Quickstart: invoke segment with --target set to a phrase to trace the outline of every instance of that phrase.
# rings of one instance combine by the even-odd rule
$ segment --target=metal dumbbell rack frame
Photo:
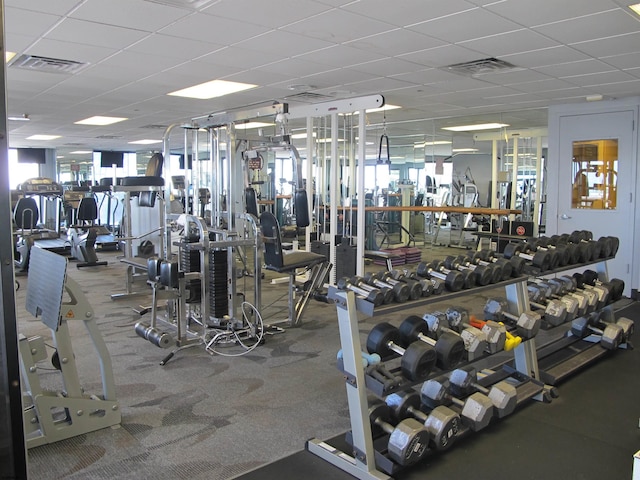
[[[390,368],[386,374],[396,377],[398,381],[385,382],[375,375],[377,365],[365,369],[361,354],[362,350],[358,325],[358,312],[368,316],[381,315],[389,312],[390,308],[383,307],[374,310],[372,304],[358,297],[352,291],[342,291],[330,286],[328,295],[336,304],[341,344],[343,354],[341,367],[344,374],[350,415],[351,429],[347,434],[347,442],[352,448],[352,452],[346,453],[318,439],[312,439],[307,442],[307,449],[327,461],[357,478],[364,479],[389,479],[401,469],[381,452],[385,449],[378,446],[385,444],[380,439],[374,440],[368,414],[368,402],[367,397],[369,392],[381,397],[402,389],[409,388],[418,383],[400,377],[399,369]],[[528,356],[530,349],[535,353],[535,344],[530,340],[525,342],[515,349],[516,363],[519,367],[514,368],[506,364],[497,369],[482,372],[487,374],[478,380],[478,384],[488,387],[507,378],[516,385],[518,396],[518,404],[534,399],[543,399],[549,402],[554,391],[527,374],[530,370]],[[507,290],[507,297],[519,301],[518,291],[524,289],[526,299],[526,276],[483,287],[473,288],[474,292],[503,285]],[[421,301],[409,302],[408,305],[414,306],[419,303],[426,304],[445,301],[463,295],[467,295],[470,291],[460,291],[432,297]],[[463,428],[458,436],[467,435],[471,430]],[[400,310],[397,305],[390,305],[394,312]],[[446,372],[437,370],[432,376],[439,375]],[[532,344],[525,353],[526,344]]]

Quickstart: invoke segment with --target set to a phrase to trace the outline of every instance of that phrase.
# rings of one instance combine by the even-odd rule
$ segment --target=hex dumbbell
[[[619,299],[623,296],[625,285],[624,281],[622,279],[614,278],[606,282],[599,280],[599,274],[593,270],[587,269],[582,274],[583,283],[593,286],[602,286],[608,289],[610,294],[609,303],[613,302]]]
[[[474,276],[474,283],[481,286],[489,284],[493,277],[492,271],[488,267],[484,266],[471,264],[464,256],[447,256],[443,262],[445,267],[450,270],[458,270],[464,273],[470,271]]]
[[[470,325],[480,328],[484,332],[488,332],[487,336],[496,336],[500,335],[500,338],[504,337],[504,343],[498,344],[499,350],[510,351],[522,343],[522,337],[515,335],[508,331],[503,323],[490,320],[480,320],[470,315]]]
[[[559,300],[551,299],[547,301],[543,304],[536,301],[529,296],[529,302],[530,306],[543,312],[542,315],[546,323],[552,326],[558,326],[565,322],[567,317],[567,310],[565,304]]]
[[[389,288],[393,292],[395,301],[399,303],[403,303],[409,300],[410,294],[410,288],[406,284],[399,282],[393,285],[383,281],[379,278],[377,273],[367,272],[363,278],[365,282],[371,286],[382,288]]]
[[[529,262],[534,266],[538,268],[543,272],[549,270],[551,258],[549,251],[539,251],[527,253],[529,251],[524,243],[512,243],[506,244],[503,254],[505,258],[519,257]]]
[[[485,352],[488,348],[487,338],[486,334],[479,329],[471,327],[459,328],[457,331],[449,328],[446,314],[442,312],[436,311],[437,312],[426,313],[423,317],[424,322],[426,323],[430,331],[437,337],[445,333],[452,333],[459,336],[463,340],[469,362],[485,356]]]
[[[610,292],[609,288],[601,284],[591,285],[585,282],[585,276],[581,273],[577,272],[572,275],[576,282],[576,287],[584,291],[590,291],[595,293],[597,297],[596,309],[599,310],[603,308],[609,303],[610,296]]]
[[[576,319],[572,322],[570,331],[572,335],[581,338],[587,337],[592,333],[600,336],[600,345],[609,350],[615,350],[622,342],[624,337],[624,333],[621,326],[614,324],[607,324],[604,329],[597,328],[590,323],[595,320],[588,318],[592,316],[597,316],[596,311],[588,316]]]
[[[355,286],[363,290],[368,292],[377,291],[381,291],[383,295],[383,303],[386,304],[392,303],[394,300],[394,293],[390,288],[386,287],[380,288],[374,287],[366,283],[362,277],[356,276],[352,276],[350,279],[350,283]]]
[[[564,275],[554,279],[549,279],[548,283],[553,286],[557,286],[557,294],[561,295],[569,293],[580,301],[580,297],[584,297],[586,304],[585,312],[582,315],[578,314],[578,316],[582,316],[587,313],[591,313],[597,310],[599,302],[599,295],[595,290],[583,289],[578,289],[578,282],[576,278],[568,275]]]
[[[464,278],[462,273],[457,271],[451,271],[446,274],[444,274],[435,269],[429,264],[422,262],[418,265],[416,273],[420,276],[425,277],[434,278],[444,282],[445,287],[452,292],[460,291],[464,285]]]
[[[443,261],[439,260],[432,260],[431,266],[434,270],[446,275],[456,271],[462,276],[463,282],[463,288],[467,289],[471,288],[475,286],[475,277],[471,271],[459,271],[446,268]]]
[[[420,317],[415,315],[411,315],[404,320],[399,327],[400,339],[405,345],[409,345],[417,341],[421,341],[435,348],[437,356],[436,365],[443,369],[448,370],[454,367],[463,361],[465,354],[465,346],[463,341],[459,336],[449,332],[444,332],[435,340],[428,335],[430,331],[426,322]]]
[[[514,386],[505,381],[498,382],[489,389],[477,383],[477,375],[475,369],[471,368],[456,369],[449,374],[449,380],[452,392],[456,395],[461,396],[467,395],[471,391],[477,391],[486,395],[491,401],[497,413],[498,417],[502,418],[512,413],[515,409],[517,405],[517,391]]]
[[[537,313],[530,310],[525,311],[518,315],[514,315],[507,311],[507,302],[504,300],[492,299],[488,299],[485,305],[484,312],[487,319],[499,321],[509,320],[511,323],[515,323],[518,334],[525,340],[533,338],[538,332],[541,324],[541,316]]]
[[[486,324],[480,326],[472,324],[467,310],[461,307],[450,307],[445,311],[446,318],[450,328],[457,332],[463,331],[466,329],[480,329],[482,333],[486,336],[486,352],[493,354],[503,350],[506,339],[506,327],[500,325],[496,322],[488,322],[492,325]]]
[[[414,464],[422,459],[428,450],[429,438],[430,435],[426,428],[415,419],[409,418],[400,421],[395,427],[389,423],[392,417],[391,409],[385,403],[379,402],[373,402],[369,408],[369,417],[371,424],[389,435],[387,446],[387,452],[389,457],[398,464],[405,466]],[[378,432],[373,431],[374,435]]]
[[[365,290],[351,283],[348,278],[344,277],[337,280],[337,288],[341,290],[349,290],[362,297],[366,300],[374,304],[374,306],[381,306],[384,302],[384,295],[381,290],[377,289]]]
[[[575,319],[578,315],[578,311],[579,303],[577,299],[569,295],[556,296],[555,299],[550,287],[546,288],[542,285],[537,283],[529,283],[527,286],[530,304],[535,307],[538,304],[542,304],[547,308],[553,302],[561,302],[565,310],[565,317],[563,322],[569,322]]]
[[[471,430],[477,431],[481,430],[488,426],[494,414],[494,406],[490,399],[485,395],[479,392],[474,393],[463,400],[452,395],[449,390],[450,382],[445,379],[431,379],[424,383],[421,389],[421,399],[424,404],[432,408],[442,405],[454,404],[462,409],[460,414],[463,424],[467,425]]]
[[[602,328],[606,327],[607,324],[615,324],[621,327],[623,331],[623,343],[627,343],[634,332],[634,321],[626,317],[621,317],[616,319],[613,310],[609,308],[604,308],[599,314],[597,318],[590,318],[595,326]]]
[[[433,369],[436,363],[437,357],[437,353],[433,347],[422,342],[415,342],[409,345],[405,348],[401,346],[400,334],[397,328],[386,322],[383,322],[373,327],[368,336],[366,343],[366,348],[369,353],[378,353],[382,359],[386,359],[395,355],[401,356],[401,369],[405,377],[413,381],[417,381],[426,378]]]
[[[461,427],[461,420],[458,414],[446,406],[439,406],[431,410],[428,415],[420,409],[421,403],[420,397],[418,393],[414,391],[404,391],[391,394],[385,398],[385,402],[391,409],[396,417],[399,421],[409,418],[413,418],[421,422],[430,434],[430,443],[437,451],[444,451],[448,449],[452,446]]]

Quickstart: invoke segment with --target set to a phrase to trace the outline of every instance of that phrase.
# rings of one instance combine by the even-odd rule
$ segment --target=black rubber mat
[[[628,479],[632,476],[633,454],[640,449],[640,383],[637,378],[640,367],[640,349],[628,349],[614,352],[559,386],[560,397],[547,404],[531,402],[510,416],[489,426],[486,430],[458,441],[450,451],[426,459],[418,465],[395,475],[399,479],[513,479],[582,479],[587,480]],[[307,451],[302,451],[239,477],[244,480],[261,479],[304,478],[308,480],[353,478]],[[615,314],[633,319],[640,326],[640,303],[636,302]],[[341,436],[326,441],[332,445],[346,449],[345,439]]]

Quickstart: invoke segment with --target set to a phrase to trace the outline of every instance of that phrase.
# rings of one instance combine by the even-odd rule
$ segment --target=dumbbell
[[[508,280],[513,275],[513,266],[509,261],[503,258],[499,259],[493,257],[493,252],[485,250],[474,252],[474,253],[470,260],[475,264],[489,267],[492,271],[492,284],[502,280]]]
[[[462,289],[464,285],[464,278],[462,273],[457,271],[451,271],[446,274],[444,274],[435,269],[429,264],[422,262],[418,265],[416,273],[422,277],[428,277],[432,279],[436,279],[442,281],[447,289],[452,292],[456,292]]]
[[[511,277],[517,277],[521,276],[524,272],[525,267],[527,263],[525,259],[518,256],[514,256],[510,258],[506,258],[505,256],[499,256],[492,250],[488,250],[482,255],[485,255],[485,261],[494,262],[507,262],[511,265],[512,269]],[[506,263],[502,263],[503,269],[506,268]]]
[[[578,248],[582,248],[580,258],[580,262],[588,262],[596,260],[601,256],[602,245],[596,241],[592,241],[592,233],[584,230],[582,231],[574,231],[569,237],[568,242],[573,243],[579,246]]]
[[[134,330],[137,335],[147,340],[151,343],[161,348],[168,348],[174,344],[174,340],[172,336],[165,332],[160,331],[143,322],[137,322],[134,326]]]
[[[416,300],[422,297],[423,290],[421,285],[417,282],[413,281],[401,281],[400,279],[396,279],[390,272],[384,271],[380,271],[377,275],[378,279],[386,283],[395,287],[397,285],[406,285],[409,289],[409,300]]]
[[[364,298],[366,300],[374,304],[374,306],[381,306],[384,302],[384,294],[378,289],[365,290],[351,283],[348,278],[343,277],[338,280],[337,284],[337,288],[341,290],[350,290]]]
[[[479,329],[486,336],[486,351],[491,354],[503,351],[506,339],[506,327],[500,325],[496,322],[480,326],[472,324],[467,310],[461,307],[450,307],[446,310],[445,314],[449,327],[456,332],[461,332],[467,329]]]
[[[505,258],[519,257],[529,262],[534,266],[538,268],[543,272],[549,270],[551,258],[550,253],[547,251],[528,252],[528,249],[524,243],[515,243],[511,242],[506,245],[503,254]],[[529,254],[533,252],[533,255]]]
[[[587,269],[582,273],[583,279],[583,283],[594,286],[602,286],[608,289],[610,294],[609,302],[611,303],[621,298],[623,295],[625,284],[622,279],[614,278],[607,282],[599,281],[599,274],[593,270]]]
[[[394,356],[394,354],[401,356],[401,369],[405,377],[413,381],[420,380],[427,377],[434,367],[437,359],[437,355],[436,351],[433,347],[422,342],[415,342],[404,348],[400,345],[400,335],[398,329],[387,322],[383,322],[373,327],[368,336],[366,344],[366,348],[369,353],[377,353],[384,359]]]
[[[453,257],[455,256],[447,256],[444,261],[444,266],[450,270],[458,270],[464,272],[470,271],[474,276],[474,283],[481,286],[487,285],[492,281],[493,273],[488,267],[471,264],[470,261],[463,256]]]
[[[408,285],[399,282],[394,285],[392,285],[383,281],[379,278],[377,273],[367,272],[363,278],[365,282],[371,286],[382,288],[389,288],[393,292],[395,301],[399,303],[403,303],[409,300],[410,292]]]
[[[387,444],[387,454],[392,460],[400,465],[406,466],[414,464],[422,459],[428,450],[429,438],[430,435],[427,429],[416,420],[412,418],[408,418],[400,421],[395,427],[389,423],[392,417],[391,409],[385,403],[379,402],[373,402],[369,408],[369,418],[372,425],[383,432],[387,433],[389,437]],[[379,434],[374,430],[374,435]]]
[[[452,272],[457,272],[462,275],[463,283],[463,288],[466,289],[473,288],[475,285],[475,277],[470,270],[464,271],[459,271],[446,268],[443,261],[435,259],[431,263],[431,268],[434,270],[446,275]]]
[[[426,322],[420,317],[415,315],[411,315],[402,322],[398,330],[400,335],[400,339],[405,345],[409,345],[417,341],[421,341],[435,348],[437,356],[436,365],[445,370],[453,368],[463,360],[465,355],[465,345],[460,336],[449,332],[444,332],[435,340],[428,335],[430,330]]]
[[[432,294],[438,295],[442,294],[445,290],[445,286],[444,282],[437,278],[432,278],[420,276],[417,272],[405,269],[404,273],[406,277],[414,279],[414,280],[423,281],[431,284],[433,289]]]
[[[562,301],[554,299],[546,300],[545,304],[538,302],[536,298],[531,295],[531,291],[535,290],[535,286],[528,285],[529,293],[529,302],[530,306],[544,312],[543,315],[544,319],[550,326],[559,326],[567,320],[567,310],[566,306]]]
[[[411,276],[409,270],[400,270],[394,269],[389,271],[389,274],[398,281],[403,282],[412,287],[417,283],[420,287],[420,293],[422,297],[429,297],[433,293],[435,289],[433,284],[431,281],[424,278],[418,278],[415,276]]]
[[[599,329],[592,325],[589,317],[597,315],[596,311],[588,316],[576,319],[572,322],[570,331],[572,335],[583,339],[592,333],[601,336],[600,343],[603,348],[610,350],[615,350],[622,343],[624,336],[624,332],[621,326],[611,323],[606,325],[604,329]]]
[[[598,295],[595,291],[582,289],[578,291],[577,284],[577,280],[572,276],[565,275],[552,279],[548,279],[547,282],[554,288],[557,295],[570,295],[578,300],[579,306],[577,316],[579,317],[592,312],[596,310],[598,302]]]
[[[391,289],[387,287],[377,288],[367,284],[362,277],[357,276],[353,276],[349,279],[351,284],[368,292],[375,291],[381,291],[383,294],[383,303],[386,304],[392,303],[394,300],[394,293]]]
[[[526,243],[532,251],[548,251],[550,255],[550,269],[554,269],[565,266],[569,263],[571,256],[564,246],[555,246],[549,243],[545,237],[538,238],[527,239]]]
[[[507,304],[505,300],[492,299],[488,299],[484,308],[484,312],[487,319],[499,321],[509,320],[516,323],[516,330],[519,336],[526,340],[533,338],[538,332],[541,324],[541,316],[537,313],[530,310],[525,311],[517,316],[512,314],[507,311]]]
[[[517,405],[517,391],[514,386],[505,381],[498,382],[489,389],[477,383],[476,372],[474,368],[469,367],[454,370],[449,375],[449,381],[451,390],[454,395],[461,396],[468,395],[470,391],[477,391],[487,396],[491,401],[494,407],[498,417],[502,418],[512,413],[515,409]]]
[[[461,427],[461,420],[458,414],[446,406],[439,406],[431,410],[428,415],[420,409],[421,403],[420,397],[418,393],[414,391],[404,391],[391,394],[385,398],[385,402],[399,421],[409,418],[413,418],[423,423],[430,435],[430,443],[437,451],[444,451],[448,449],[452,446]]]
[[[634,332],[634,321],[626,317],[621,317],[617,319],[612,309],[606,308],[599,312],[598,317],[588,317],[594,326],[604,328],[608,324],[615,324],[621,327],[623,331],[623,343],[627,343]]]
[[[529,300],[531,305],[542,304],[547,306],[552,302],[560,302],[564,305],[565,311],[565,317],[563,322],[569,322],[575,319],[578,315],[579,301],[572,296],[565,294],[554,299],[550,285],[543,287],[543,285],[536,283],[529,283],[527,287],[529,295]]]
[[[422,319],[428,327],[429,331],[438,337],[446,333],[458,335],[462,340],[467,351],[467,356],[469,361],[475,360],[484,356],[488,346],[487,338],[486,334],[479,329],[471,327],[459,328],[459,332],[449,328],[446,314],[442,312],[436,311],[437,312],[426,313]]]
[[[522,343],[522,337],[515,335],[508,331],[503,323],[490,320],[480,320],[472,315],[469,320],[470,325],[480,329],[484,332],[492,332],[487,334],[496,336],[499,335],[504,339],[504,344],[499,344],[500,350],[511,351]]]
[[[610,296],[610,292],[609,288],[601,284],[590,285],[584,281],[584,277],[582,273],[577,272],[572,275],[576,282],[576,287],[584,291],[593,291],[597,296],[596,310],[600,310],[609,303]]]
[[[615,257],[619,248],[619,238],[614,236],[610,236],[606,238],[609,238],[611,242],[611,248],[612,248],[610,257]]]
[[[450,382],[445,379],[431,379],[424,383],[421,389],[421,397],[422,403],[432,408],[442,405],[454,404],[462,409],[460,415],[464,424],[474,431],[478,431],[483,429],[489,425],[494,413],[494,407],[492,401],[485,395],[479,392],[474,393],[466,398],[464,401],[452,395],[449,391]]]

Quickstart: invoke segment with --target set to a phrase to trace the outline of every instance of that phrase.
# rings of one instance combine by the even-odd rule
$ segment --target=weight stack
[[[180,259],[179,259],[181,271],[187,273],[198,272],[201,270],[200,265],[200,254],[198,250],[191,250],[185,245],[180,251]],[[195,243],[199,240],[198,236],[189,236],[182,240],[184,244]]]
[[[344,243],[336,246],[336,260],[334,262],[329,259],[330,247],[330,243],[315,241],[311,243],[311,252],[323,255],[326,258],[334,264],[333,267],[336,272],[336,278],[338,279],[345,276],[350,277],[356,274],[356,247]],[[327,277],[323,280],[328,281],[328,273]]]
[[[214,250],[210,252],[209,259],[209,296],[210,316],[220,319],[227,315],[229,306],[228,301],[228,284],[227,279],[228,271],[227,250]]]

